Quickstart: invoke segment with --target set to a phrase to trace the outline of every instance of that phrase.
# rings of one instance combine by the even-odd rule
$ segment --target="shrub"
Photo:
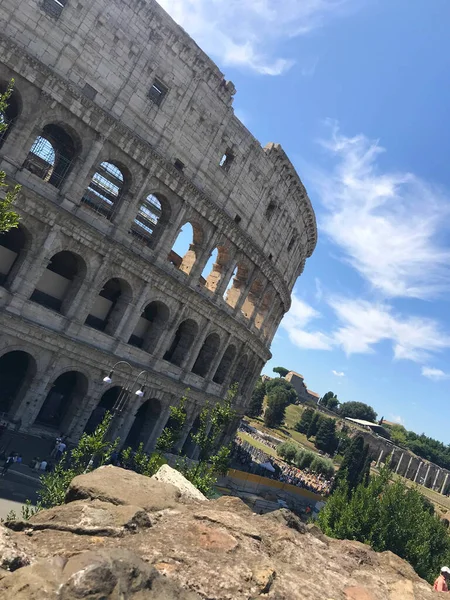
[[[295,443],[288,441],[282,443],[277,446],[277,454],[287,461],[293,463],[291,462],[295,462],[298,450],[298,446]]]

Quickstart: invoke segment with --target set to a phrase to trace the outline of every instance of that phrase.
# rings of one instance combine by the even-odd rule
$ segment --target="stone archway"
[[[114,386],[104,392],[99,402],[92,412],[88,420],[84,429],[84,432],[90,434],[94,432],[104,419],[106,412],[111,412],[122,390],[122,386]]]
[[[62,431],[69,425],[69,421],[75,411],[76,407],[83,399],[87,393],[88,385],[88,381],[85,375],[77,371],[68,371],[59,376],[54,382],[51,387],[36,419],[36,423]]]
[[[9,414],[14,405],[17,405],[24,396],[30,383],[36,374],[37,368],[35,359],[25,351],[16,350],[4,354],[0,359],[0,413]]]
[[[130,429],[124,444],[125,448],[129,446],[135,449],[142,443],[145,445],[150,438],[161,413],[161,405],[158,399],[147,399],[140,407],[136,413],[134,422]]]

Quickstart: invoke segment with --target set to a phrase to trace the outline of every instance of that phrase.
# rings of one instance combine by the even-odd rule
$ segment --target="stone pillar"
[[[194,404],[187,413],[187,416],[179,439],[175,445],[175,450],[178,454],[182,449],[190,433],[190,432],[198,413],[198,409]]]
[[[404,453],[402,453],[400,457],[399,461],[396,468],[396,474],[398,474],[400,468],[404,455]]]
[[[378,469],[380,466],[381,462],[384,452],[382,449],[380,452],[380,454],[377,461],[376,466]]]
[[[414,457],[410,456],[410,461],[409,459],[408,465],[404,474],[404,477],[407,477],[409,471],[413,458]]]
[[[444,494],[446,486],[448,479],[448,473],[446,473],[443,484],[441,490],[440,494]]]
[[[206,338],[210,330],[211,326],[211,322],[208,321],[203,328],[194,341],[191,347],[188,352],[187,356],[182,361],[181,366],[186,372],[191,372],[193,366],[196,360]]]
[[[153,451],[155,447],[156,443],[162,432],[167,423],[170,416],[170,405],[162,408],[160,416],[156,422],[150,437],[144,446],[144,451],[149,453]]]
[[[51,363],[36,385],[31,386],[29,391],[22,402],[15,415],[15,419],[22,419],[22,428],[26,430],[32,426],[38,415],[49,391],[53,378],[54,370],[53,365]]]
[[[423,484],[426,488],[426,482],[427,484],[429,474],[431,467],[431,462],[428,466],[428,467],[424,480]]]
[[[254,327],[256,319],[259,314],[262,305],[265,298],[266,294],[271,286],[271,283],[268,281],[266,281],[264,286],[263,287],[259,298],[255,304],[255,306],[252,314],[250,318],[250,325]]]
[[[230,281],[232,275],[236,266],[235,258],[237,253],[235,247],[230,253],[230,255],[228,264],[222,267],[222,276],[215,290],[215,295],[223,297]]]
[[[419,464],[414,478],[414,482],[417,482],[418,476],[421,469],[423,463],[419,462]]]
[[[223,341],[221,349],[217,353],[211,364],[209,369],[204,379],[208,381],[213,378],[220,363],[227,349],[230,344],[231,338],[231,334],[228,334],[225,340]]]
[[[253,284],[259,273],[259,271],[255,266],[252,271],[249,275],[247,281],[245,285],[242,289],[234,309],[234,313],[237,314],[239,313],[248,295]]]
[[[432,489],[435,490],[437,481],[439,476],[441,472],[441,470],[439,469],[437,469],[435,477],[433,482]]]
[[[177,315],[175,315],[173,319],[171,324],[168,324],[167,330],[161,334],[152,354],[155,358],[162,358],[165,353],[170,347],[173,341],[174,336],[180,324],[185,320],[188,307],[186,304],[182,306]]]
[[[99,156],[105,143],[105,137],[102,135],[98,135],[97,139],[91,143],[89,150],[85,159],[79,162],[76,166],[72,165],[72,169],[64,181],[61,190],[66,196],[69,201],[75,205],[79,205],[86,189],[90,183],[95,170],[100,162]]]

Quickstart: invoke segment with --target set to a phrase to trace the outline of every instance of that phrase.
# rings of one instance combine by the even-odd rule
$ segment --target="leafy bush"
[[[306,469],[310,467],[316,456],[314,453],[306,450],[302,452],[302,453],[297,464],[297,466],[301,469]]]
[[[296,461],[296,459],[298,452],[298,445],[289,441],[287,441],[282,443],[277,446],[277,454],[287,461],[292,463]]]
[[[376,551],[391,551],[409,562],[420,576],[426,579],[431,583],[442,566],[450,561],[450,537],[445,526],[433,512],[417,489],[408,488],[403,480],[399,479],[393,483],[389,483],[391,474],[387,466],[382,468],[380,475],[372,477],[367,485],[361,483],[351,492],[345,479],[340,485],[319,514],[318,522],[324,534],[341,539],[352,539],[368,544]]]
[[[308,407],[304,409],[300,419],[295,425],[295,430],[301,433],[307,434],[312,419],[315,412],[314,409]]]
[[[330,479],[334,474],[334,469],[333,462],[329,459],[324,458],[317,455],[312,462],[310,468],[311,471],[319,475],[322,475],[328,479]]]

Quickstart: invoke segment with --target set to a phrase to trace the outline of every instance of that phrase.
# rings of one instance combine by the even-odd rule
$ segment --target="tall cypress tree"
[[[335,450],[337,446],[336,423],[334,419],[330,418],[322,418],[316,435],[315,442],[315,446],[320,450],[327,453],[332,454]]]
[[[296,431],[306,434],[307,433],[312,419],[315,412],[313,408],[306,408],[303,412],[300,419],[295,426]]]
[[[320,425],[320,421],[322,417],[318,412],[314,412],[314,414],[312,418],[306,434],[307,439],[308,438],[313,437],[316,435]]]
[[[364,438],[358,434],[350,443],[345,452],[342,464],[335,478],[333,489],[335,489],[341,482],[346,481],[348,486],[349,494],[355,489],[359,483],[368,481],[368,474],[370,467],[369,446],[364,443]]]

